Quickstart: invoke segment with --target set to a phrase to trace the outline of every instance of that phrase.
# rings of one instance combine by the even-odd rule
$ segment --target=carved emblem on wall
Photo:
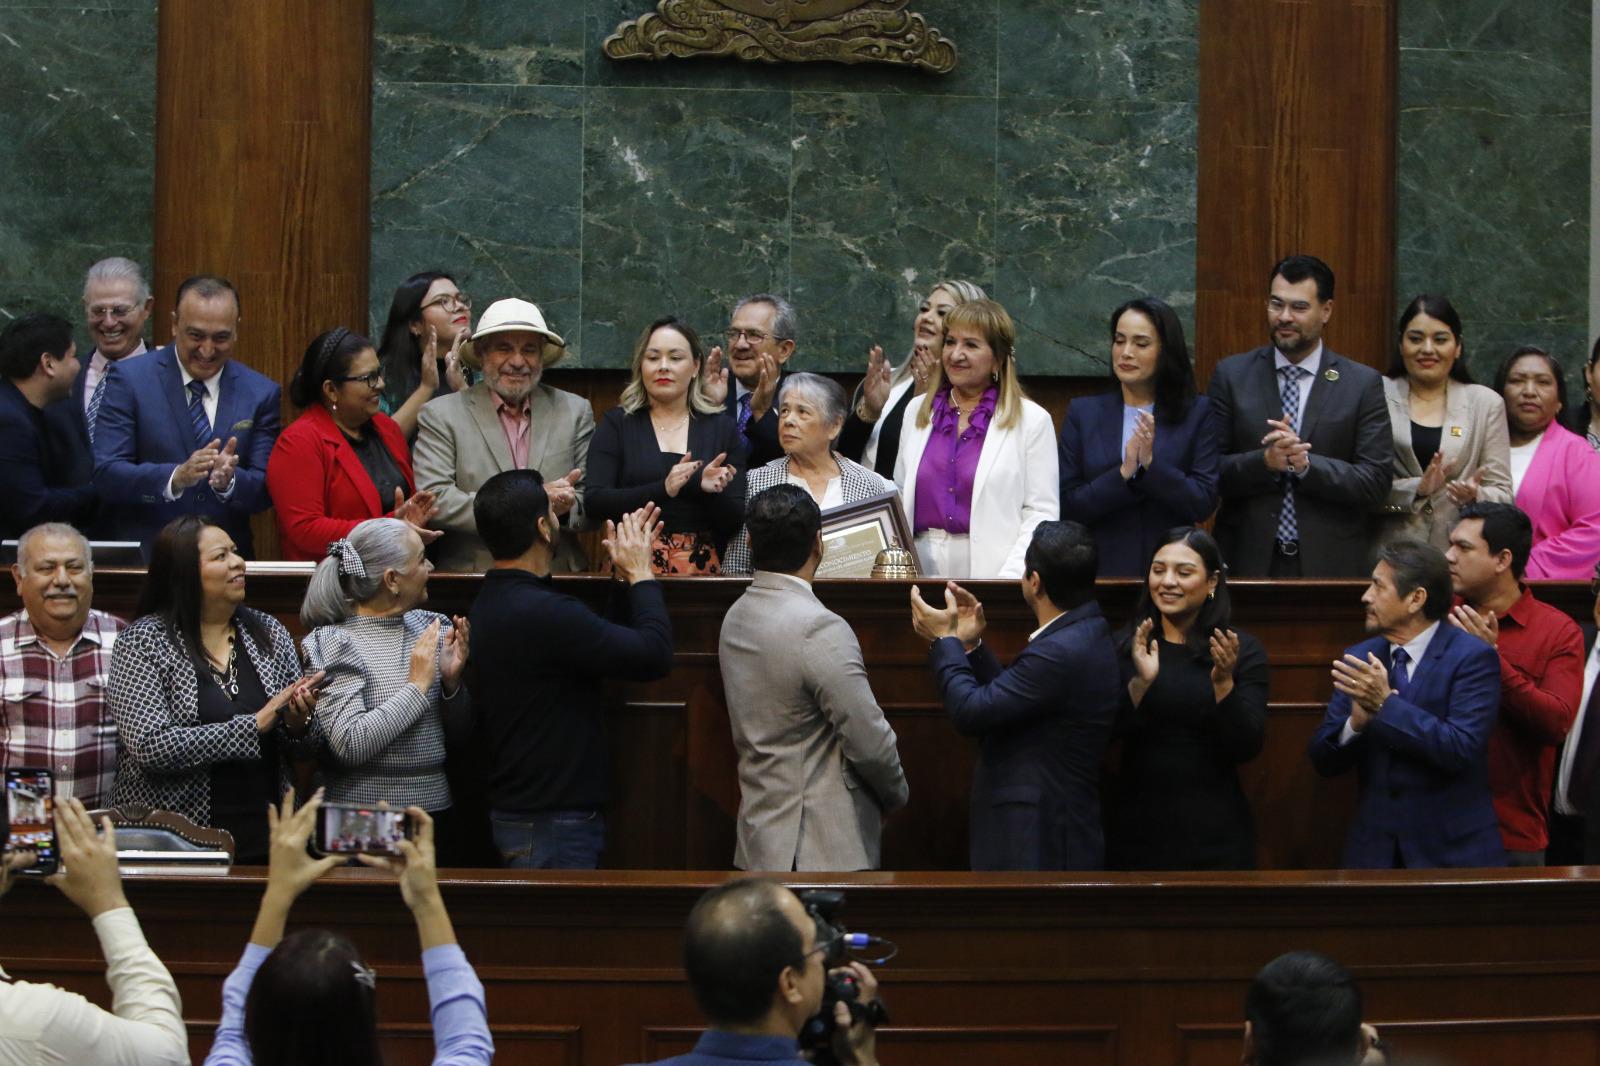
[[[660,0],[656,12],[622,23],[603,44],[603,53],[614,60],[731,56],[745,61],[778,62],[826,61],[848,63],[883,63],[917,67],[936,73],[948,73],[957,62],[957,48],[919,14],[904,10],[909,0]]]

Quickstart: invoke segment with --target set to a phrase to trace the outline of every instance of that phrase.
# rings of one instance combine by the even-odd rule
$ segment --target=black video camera
[[[816,926],[815,946],[823,952],[822,962],[825,972],[825,986],[819,1011],[806,1022],[799,1035],[800,1049],[811,1052],[811,1061],[819,1066],[837,1066],[838,1061],[832,1050],[832,1040],[836,1031],[835,1005],[843,1001],[849,1009],[853,1024],[865,1021],[876,1028],[890,1020],[881,997],[866,1004],[859,1002],[859,984],[854,974],[830,972],[850,962],[850,949],[878,945],[889,948],[892,956],[893,946],[878,938],[860,934],[850,934],[834,917],[844,902],[844,893],[833,890],[806,890],[797,894]]]

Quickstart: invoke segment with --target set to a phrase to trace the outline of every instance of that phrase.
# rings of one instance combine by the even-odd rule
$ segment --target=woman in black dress
[[[1167,533],[1151,560],[1135,612],[1133,633],[1122,653],[1126,691],[1120,723],[1124,746],[1117,801],[1108,840],[1111,866],[1122,870],[1251,869],[1255,862],[1253,817],[1238,780],[1237,765],[1255,757],[1262,749],[1268,689],[1268,662],[1262,645],[1251,635],[1229,629],[1230,605],[1220,550],[1210,533],[1191,527],[1180,527]]]

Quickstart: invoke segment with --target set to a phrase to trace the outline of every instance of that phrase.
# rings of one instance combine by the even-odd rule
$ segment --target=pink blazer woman
[[[1531,580],[1589,580],[1600,557],[1600,457],[1585,440],[1552,421],[1543,435],[1516,495],[1515,504],[1531,517],[1534,543],[1524,575]]]

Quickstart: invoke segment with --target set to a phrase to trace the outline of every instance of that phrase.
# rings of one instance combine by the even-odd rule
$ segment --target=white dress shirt
[[[113,994],[113,1014],[81,997],[51,985],[0,980],[0,1066],[36,1066],[43,1063],[77,1066],[163,1066],[189,1063],[188,1044],[178,991],[171,975],[149,947],[131,907],[104,912],[92,921],[107,962],[106,978]]]
[[[108,370],[112,362],[95,348],[85,370],[84,409],[86,414],[92,400],[94,392],[100,380]],[[148,352],[142,339],[136,348],[117,361],[129,360]]]
[[[1576,754],[1577,743],[1585,723],[1585,714],[1597,680],[1600,676],[1600,640],[1597,640],[1586,661],[1582,691],[1576,716],[1563,746],[1559,762],[1553,807],[1559,813],[1570,816],[1583,816],[1585,812],[1576,809],[1571,803],[1567,795]]]
[[[1509,447],[1509,459],[1513,497],[1518,491],[1530,467],[1543,436],[1543,433],[1523,445]]]
[[[1434,622],[1410,641],[1402,645],[1391,645],[1391,661],[1395,648],[1404,648],[1409,658],[1406,668],[1408,686],[1413,680],[1427,650],[1438,630],[1440,622]],[[1341,731],[1339,742],[1340,746],[1346,745],[1358,735],[1353,728],[1348,718]]]

